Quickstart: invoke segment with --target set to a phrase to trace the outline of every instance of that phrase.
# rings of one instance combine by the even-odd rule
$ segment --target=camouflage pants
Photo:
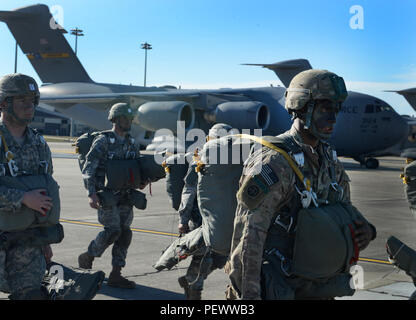
[[[37,299],[40,297],[41,285],[46,269],[46,263],[43,252],[42,247],[32,247],[24,243],[14,245],[12,248],[0,251],[0,287],[1,291],[10,293],[12,299],[26,299],[33,298]]]
[[[88,248],[88,253],[95,257],[100,257],[111,244],[114,244],[112,250],[112,267],[125,267],[127,252],[131,242],[132,236],[132,232],[130,228],[133,218],[133,210],[131,204],[120,204],[109,208],[98,209],[98,221],[104,226],[104,230],[98,234],[96,238],[90,244]]]

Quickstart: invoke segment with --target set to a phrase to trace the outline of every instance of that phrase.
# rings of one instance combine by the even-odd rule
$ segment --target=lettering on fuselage
[[[357,114],[358,112],[358,106],[344,106],[346,105],[342,106],[340,112],[343,113],[350,113],[350,114],[352,113]]]
[[[360,127],[362,133],[377,133],[378,126],[377,121],[377,120],[378,119],[370,117],[372,118],[362,118],[362,121]]]

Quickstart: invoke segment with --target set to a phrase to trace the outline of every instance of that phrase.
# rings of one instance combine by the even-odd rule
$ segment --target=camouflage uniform
[[[296,199],[298,194],[295,188],[296,175],[282,155],[275,151],[264,147],[248,157],[240,182],[240,187],[256,177],[252,172],[259,162],[264,166],[268,166],[273,172],[276,177],[274,185],[269,186],[270,190],[266,194],[259,193],[256,205],[250,205],[253,209],[248,209],[245,203],[239,197],[236,213],[230,260],[226,267],[234,289],[242,299],[260,299],[260,273],[265,241],[274,216],[276,212],[281,212]],[[305,163],[302,172],[311,182],[312,188],[316,193],[319,199],[327,200],[331,190],[331,179],[329,173],[329,162],[323,152],[330,152],[329,146],[321,142],[315,151],[308,145],[302,143],[302,137],[293,127],[289,132],[301,147],[305,156]],[[346,202],[350,201],[349,179],[341,163],[337,160],[335,168],[336,181],[343,190],[341,201]],[[299,290],[298,283],[294,284],[290,278],[285,278],[289,287],[284,298],[295,298],[295,290]],[[294,238],[287,238],[279,250],[290,258]]]
[[[226,269],[231,281],[227,294],[227,298],[256,299],[263,298],[274,299],[331,298],[340,295],[352,295],[354,291],[350,285],[351,275],[345,270],[333,273],[326,279],[317,277],[313,280],[289,274],[293,255],[299,210],[311,206],[300,195],[304,181],[299,182],[299,178],[282,154],[265,146],[251,154],[245,163],[237,196],[238,203],[234,223],[234,230],[230,256]],[[275,139],[282,142],[294,159],[304,177],[310,181],[312,190],[316,193],[316,205],[334,205],[338,203],[350,204],[349,178],[329,145],[325,142],[330,136],[336,120],[336,115],[347,96],[344,80],[333,73],[325,70],[307,70],[296,75],[286,91],[285,107],[295,120],[291,130]],[[364,233],[367,241],[370,233],[375,237],[375,228],[358,213],[365,227],[360,229],[359,234]],[[302,133],[308,136],[315,147],[303,142]],[[313,196],[311,192],[306,191],[304,195]],[[348,263],[354,263],[356,257]]]
[[[0,286],[3,291],[10,292],[12,299],[26,299],[30,292],[39,290],[46,268],[46,263],[43,252],[42,247],[35,247],[26,241],[21,241],[12,247],[5,250],[0,250]],[[4,124],[0,122],[0,130],[4,137],[9,150],[14,154],[14,160],[21,174],[27,174],[34,175],[46,173],[52,175],[53,171],[51,153],[49,148],[43,137],[28,127],[24,136],[24,141],[22,145],[16,142]],[[21,208],[23,196],[25,192],[21,190],[11,189],[4,186],[0,186],[0,209],[3,211],[10,211],[15,212]],[[1,147],[1,158],[4,159],[4,147]]]
[[[114,244],[112,251],[112,265],[118,267],[124,267],[128,248],[131,242],[132,232],[130,228],[133,218],[133,207],[128,200],[128,194],[126,189],[121,191],[112,191],[116,196],[118,200],[118,204],[113,207],[100,207],[98,210],[98,220],[104,227],[104,231],[100,232],[96,238],[90,244],[88,248],[88,253],[94,257],[100,257],[109,245]],[[88,191],[88,197],[100,190],[104,190],[105,176],[105,168],[107,160],[117,160],[138,159],[140,154],[139,146],[129,134],[125,139],[120,138],[113,131],[106,134],[102,134],[95,138],[90,150],[86,157],[86,161],[82,171],[84,182]]]

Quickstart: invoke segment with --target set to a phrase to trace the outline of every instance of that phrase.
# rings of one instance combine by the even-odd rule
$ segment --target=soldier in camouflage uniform
[[[324,283],[315,283],[290,274],[290,262],[293,256],[297,214],[302,207],[295,173],[281,153],[266,147],[250,154],[245,164],[240,182],[240,189],[237,195],[238,203],[234,224],[234,230],[230,256],[225,269],[232,282],[227,291],[227,299],[269,299],[265,292],[270,283],[265,283],[262,275],[264,259],[269,252],[278,252],[282,266],[273,270],[279,284],[272,288],[274,295],[273,299],[322,298],[313,295],[319,289],[330,284],[331,280]],[[322,204],[335,201],[350,203],[349,177],[325,140],[329,139],[336,121],[336,117],[347,94],[343,79],[330,72],[323,70],[308,70],[297,75],[292,81],[286,93],[286,108],[294,119],[293,127],[283,135],[295,144],[303,154],[302,172],[309,181],[316,196],[315,200]],[[363,250],[376,235],[376,229],[364,219],[356,222],[355,240],[359,250]],[[349,288],[350,274],[342,274],[338,279],[343,283],[346,294],[353,294],[354,290]],[[259,174],[258,163],[262,169]]]
[[[116,206],[103,207],[97,194],[98,191],[106,189],[104,185],[105,181],[105,168],[107,160],[117,160],[138,159],[140,154],[140,147],[129,134],[135,113],[126,103],[119,103],[112,107],[109,114],[109,119],[113,124],[113,129],[108,132],[104,132],[95,138],[89,152],[86,157],[86,161],[82,173],[85,184],[87,188],[89,202],[91,207],[98,210],[98,220],[104,227],[104,231],[100,232],[96,238],[90,244],[87,251],[79,256],[79,267],[86,269],[91,269],[93,261],[95,257],[100,257],[107,248],[114,243],[112,250],[112,270],[108,280],[108,285],[116,287],[127,288],[135,288],[135,283],[121,276],[121,269],[125,266],[126,262],[127,251],[132,239],[132,232],[130,228],[133,218],[133,206],[128,199],[128,190],[109,190],[118,198]]]
[[[206,247],[204,246],[192,255],[192,260],[187,270],[186,275],[179,278],[178,281],[181,287],[184,288],[186,298],[189,300],[200,300],[204,282],[208,275],[219,266],[221,267],[224,265],[226,258],[215,253],[211,253],[212,257],[206,258]],[[180,222],[178,228],[181,234],[189,232],[188,222],[192,220],[194,230],[201,225],[202,221],[201,215],[199,211],[197,200],[197,195],[198,175],[196,169],[198,159],[198,155],[196,155],[193,162],[190,163],[188,171],[184,179],[185,183],[182,194],[182,200],[179,210]],[[232,127],[226,124],[221,123],[213,125],[208,134],[207,141],[220,138],[228,134]]]
[[[0,108],[2,115],[0,125],[1,141],[0,139],[2,166],[2,175],[25,175],[52,174],[53,170],[50,150],[44,138],[34,130],[28,127],[34,116],[35,108],[38,104],[40,95],[37,84],[33,78],[20,74],[5,75],[0,80]],[[41,283],[45,273],[46,265],[52,256],[52,251],[49,245],[41,247],[32,245],[29,241],[20,240],[11,247],[4,248],[0,242],[0,290],[11,293],[10,298],[19,300],[28,299],[47,299],[47,294],[41,288]],[[27,192],[0,185],[0,210],[6,212],[17,212],[24,205],[43,215],[52,208],[52,199],[44,194],[45,190],[35,190]],[[13,154],[14,166],[10,169],[7,164],[7,150]]]

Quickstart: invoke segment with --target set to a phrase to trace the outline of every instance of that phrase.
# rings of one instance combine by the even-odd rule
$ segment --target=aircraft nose
[[[395,114],[393,118],[391,129],[389,130],[389,134],[391,138],[391,140],[395,143],[397,143],[405,138],[407,138],[409,133],[409,127],[407,123],[399,114]]]

